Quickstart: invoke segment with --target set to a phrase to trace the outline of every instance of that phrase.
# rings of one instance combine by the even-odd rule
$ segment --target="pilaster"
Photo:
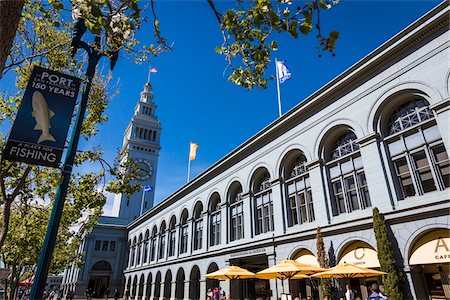
[[[331,210],[329,206],[329,202],[326,196],[327,195],[325,181],[323,177],[322,167],[323,163],[321,159],[318,159],[313,161],[309,162],[307,166],[311,184],[311,191],[313,199],[312,198],[314,208],[315,220],[318,225],[324,225],[330,222],[331,218]]]
[[[395,208],[394,199],[386,179],[388,175],[384,165],[381,159],[381,155],[378,140],[379,142],[379,135],[374,132],[356,141],[360,147],[360,151],[370,196],[372,207],[376,207],[380,209],[380,211],[388,211]]]

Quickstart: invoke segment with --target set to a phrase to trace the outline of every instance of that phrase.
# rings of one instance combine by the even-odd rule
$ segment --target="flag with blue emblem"
[[[153,187],[151,186],[145,186],[144,188],[144,192],[149,192],[153,191]]]
[[[283,83],[287,80],[291,78],[292,74],[290,70],[286,65],[285,62],[287,61],[276,61],[277,74],[279,82],[279,83]]]

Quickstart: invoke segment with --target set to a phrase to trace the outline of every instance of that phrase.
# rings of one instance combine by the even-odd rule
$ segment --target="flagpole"
[[[278,105],[279,117],[283,116],[282,115],[281,105],[280,94],[279,81],[278,66],[278,62],[276,57],[275,59],[276,75],[277,91],[278,101]]]
[[[143,186],[142,189],[142,193],[141,204],[140,215],[144,214],[143,213],[144,204],[145,196],[145,186]]]
[[[148,76],[148,81],[146,82],[150,83],[151,71],[151,65],[149,65]]]
[[[187,183],[189,182],[190,176],[190,167],[191,161],[190,156],[190,152],[189,150],[188,163],[188,168],[187,179]],[[189,143],[189,149],[190,151],[191,144],[191,140]]]

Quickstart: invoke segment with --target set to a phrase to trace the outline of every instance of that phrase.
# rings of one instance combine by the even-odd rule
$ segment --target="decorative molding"
[[[438,114],[439,114],[445,111],[450,110],[450,97],[432,105],[430,105],[430,108],[436,112]]]
[[[356,143],[359,144],[360,147],[363,147],[367,145],[372,143],[377,142],[380,140],[380,136],[379,133],[375,132],[373,132],[359,139],[355,140]]]

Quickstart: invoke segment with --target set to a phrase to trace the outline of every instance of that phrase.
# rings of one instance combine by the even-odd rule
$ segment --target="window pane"
[[[289,199],[290,206],[291,218],[291,225],[295,225],[298,224],[297,208],[295,196],[291,196]]]
[[[445,149],[444,145],[439,145],[433,149],[433,153],[436,164],[437,164],[438,172],[441,178],[440,178],[445,188],[446,188],[450,187],[450,165],[446,150]]]
[[[115,251],[115,246],[116,242],[115,241],[111,241],[110,244],[110,251]]]
[[[312,195],[311,190],[308,190],[307,193],[308,210],[309,216],[309,221],[311,222],[315,220],[315,214],[313,204]]]
[[[391,156],[395,156],[406,151],[406,149],[403,140],[400,139],[389,143],[389,145],[388,145]]]
[[[429,166],[428,160],[426,156],[425,151],[421,151],[413,155],[414,162],[417,173],[424,193],[436,190],[436,186]]]
[[[364,208],[370,207],[371,205],[371,203],[365,175],[364,171],[358,174],[358,175],[360,190],[360,196],[363,207]]]
[[[405,137],[405,141],[407,149],[414,149],[426,143],[421,132],[417,132],[415,133]]]
[[[100,250],[101,245],[101,241],[97,240],[95,242],[95,246],[94,250],[98,250],[96,251]]]
[[[348,161],[342,162],[341,165],[341,170],[343,174],[349,173],[349,172],[353,171],[353,165],[351,161],[349,159]]]
[[[102,251],[107,251],[108,249],[108,241],[103,241],[102,247]]]
[[[427,142],[430,143],[441,139],[441,136],[438,128],[437,125],[434,125],[434,126],[427,128],[423,129],[424,135]]]
[[[333,184],[334,195],[334,199],[336,202],[337,207],[338,211],[338,214],[346,212],[345,204],[345,200],[343,194],[342,185],[340,181],[335,181]]]
[[[354,177],[350,175],[350,177],[345,178],[347,193],[347,197],[349,205],[351,211],[359,209],[359,205],[356,187],[356,182]]]

